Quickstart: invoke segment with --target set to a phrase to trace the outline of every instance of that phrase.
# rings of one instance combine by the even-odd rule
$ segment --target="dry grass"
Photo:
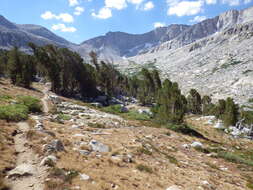
[[[4,182],[4,176],[7,174],[5,173],[15,167],[15,161],[16,157],[14,145],[14,141],[12,135],[12,134],[16,129],[16,125],[13,123],[8,123],[4,121],[0,120],[0,189],[2,190],[7,189],[7,187]]]

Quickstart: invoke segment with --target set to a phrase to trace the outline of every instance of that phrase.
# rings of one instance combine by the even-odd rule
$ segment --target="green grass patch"
[[[119,115],[126,119],[132,120],[147,121],[151,121],[151,116],[147,115],[149,114],[144,114],[138,113],[138,112],[134,110],[130,110],[127,112],[126,113],[122,111],[121,105],[114,105],[110,106],[104,107],[100,109],[101,111],[113,114]]]
[[[19,121],[28,119],[28,115],[29,111],[27,106],[19,104],[13,104],[11,105],[6,105],[0,106],[0,119],[9,121],[13,121],[17,122]]]
[[[253,190],[253,182],[247,182],[246,186],[248,186],[246,187]]]
[[[62,120],[67,121],[71,119],[71,116],[69,115],[64,114],[60,113],[61,114],[58,114],[57,118],[58,120]]]
[[[152,167],[151,169],[149,166],[147,166],[142,164],[138,164],[136,167],[136,169],[142,172],[153,173]]]
[[[22,104],[28,107],[29,113],[35,113],[42,112],[42,106],[39,99],[36,98],[31,96],[18,96],[17,99],[19,104]]]
[[[113,105],[109,106],[101,108],[102,111],[114,114],[118,114],[123,113],[120,105]]]
[[[11,96],[7,95],[0,95],[0,101],[5,101],[3,102],[8,101],[9,101],[13,98]]]
[[[230,162],[233,162],[234,163],[247,165],[253,167],[253,160],[251,159],[245,159],[245,155],[242,155],[238,153],[226,152],[219,152],[218,155],[218,157],[222,158]]]
[[[151,121],[151,117],[149,115],[145,114],[138,113],[137,111],[130,111],[127,113],[122,114],[123,117],[130,120],[134,120],[147,121]]]

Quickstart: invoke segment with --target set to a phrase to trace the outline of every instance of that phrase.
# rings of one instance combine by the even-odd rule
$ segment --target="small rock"
[[[89,176],[85,174],[80,174],[80,179],[85,181],[90,179],[90,176]]]
[[[79,150],[79,153],[86,156],[90,154],[92,152],[85,150]]]
[[[52,161],[52,162],[56,163],[57,159],[55,156],[51,155],[50,155],[46,157],[41,161],[40,165],[42,165],[40,166],[46,165],[48,161]]]
[[[173,186],[167,188],[166,190],[182,190],[178,187],[180,186],[173,185]]]
[[[48,152],[52,152],[53,150],[53,152],[64,151],[65,150],[64,147],[63,143],[59,140],[53,140],[50,144],[44,145],[44,151]]]
[[[191,146],[187,144],[183,144],[182,147],[186,149],[189,149],[190,147]]]
[[[93,151],[102,152],[109,152],[110,150],[108,146],[101,143],[95,140],[91,140],[93,141],[90,141],[89,145],[90,145]]]
[[[214,127],[214,128],[219,129],[224,129],[225,128],[222,121],[219,120]]]
[[[191,146],[191,147],[198,148],[203,148],[203,144],[199,142],[196,141],[192,143]]]

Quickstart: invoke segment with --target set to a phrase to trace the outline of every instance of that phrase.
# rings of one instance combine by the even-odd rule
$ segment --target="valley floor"
[[[24,181],[30,179],[25,186],[19,186],[19,190],[40,189],[37,184],[43,184],[45,190],[79,189],[84,190],[105,190],[109,189],[132,190],[146,190],[150,189],[161,190],[197,190],[238,190],[253,189],[253,141],[245,139],[236,139],[212,127],[215,122],[207,124],[207,118],[199,116],[190,116],[186,119],[188,124],[205,136],[208,139],[201,139],[175,132],[165,128],[159,128],[148,121],[130,120],[117,115],[106,113],[87,104],[62,97],[58,98],[56,103],[50,99],[51,93],[47,91],[48,86],[40,84],[34,84],[34,90],[27,90],[12,86],[5,80],[0,81],[0,95],[6,95],[15,96],[20,94],[32,95],[41,99],[44,105],[44,114],[30,117],[28,123],[10,123],[0,120],[0,172],[4,175],[10,175],[14,168],[20,165],[20,157],[26,152],[34,154],[34,158],[25,158],[22,163],[30,162],[36,168],[37,172],[26,175],[13,176],[7,180],[12,189],[18,189],[14,186],[19,180]],[[190,145],[194,142],[202,143],[203,147],[194,148]],[[16,129],[21,134],[13,135]],[[26,150],[19,150],[18,146]],[[219,154],[222,150],[223,156]]]

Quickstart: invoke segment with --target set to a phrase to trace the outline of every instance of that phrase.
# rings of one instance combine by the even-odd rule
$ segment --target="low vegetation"
[[[13,121],[17,122],[19,121],[28,119],[28,115],[29,111],[28,109],[25,105],[17,104],[13,104],[9,105],[6,105],[0,106],[0,119],[9,121]]]
[[[24,105],[28,108],[30,114],[31,113],[38,113],[42,112],[42,106],[39,99],[31,96],[18,96],[17,99],[19,104]]]

